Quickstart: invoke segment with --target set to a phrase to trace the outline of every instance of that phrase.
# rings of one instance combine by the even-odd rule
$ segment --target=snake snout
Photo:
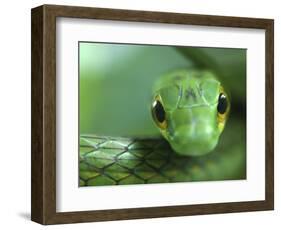
[[[170,143],[173,149],[180,154],[187,155],[203,155],[213,150],[217,143],[218,139],[218,135],[214,129],[213,130],[212,126],[207,123],[202,122],[202,123],[188,125],[180,127],[175,130],[177,130],[171,138],[171,142]]]

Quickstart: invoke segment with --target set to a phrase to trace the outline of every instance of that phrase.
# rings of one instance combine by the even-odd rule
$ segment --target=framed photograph
[[[272,210],[274,206],[274,80],[273,74],[274,48],[274,21],[270,19],[247,18],[95,8],[51,5],[45,5],[32,9],[32,202],[31,219],[42,224],[52,224],[97,221],[177,216],[265,210]]]

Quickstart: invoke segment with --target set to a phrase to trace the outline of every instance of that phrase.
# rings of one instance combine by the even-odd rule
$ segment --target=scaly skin
[[[225,130],[217,147],[210,153],[206,155],[197,157],[190,157],[178,155],[171,149],[166,141],[162,139],[148,139],[136,140],[138,139],[120,138],[117,139],[105,137],[98,137],[82,135],[80,138],[80,186],[104,185],[127,184],[162,183],[169,182],[184,182],[197,181],[228,180],[245,179],[246,174],[245,159],[245,127],[241,122],[230,118]],[[231,135],[233,131],[238,135]]]

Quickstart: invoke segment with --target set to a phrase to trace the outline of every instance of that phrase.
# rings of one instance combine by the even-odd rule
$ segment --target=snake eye
[[[226,95],[224,93],[220,93],[218,100],[218,102],[217,109],[218,113],[223,114],[227,111],[228,103]]]
[[[218,98],[217,111],[217,116],[219,128],[222,131],[224,127],[226,119],[227,119],[229,113],[230,107],[230,105],[228,97],[223,88],[221,86],[220,93]]]
[[[162,104],[159,97],[155,97],[157,98],[153,101],[152,108],[152,115],[155,122],[159,128],[163,129],[167,128],[166,115],[166,113]]]

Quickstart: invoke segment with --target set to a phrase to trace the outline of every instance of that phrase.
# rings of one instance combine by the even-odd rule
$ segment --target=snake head
[[[217,145],[220,136],[224,128],[230,109],[230,102],[228,97],[221,84],[212,73],[204,71],[187,71],[183,70],[172,73],[162,78],[155,89],[152,105],[152,116],[155,123],[163,136],[170,144],[174,151],[181,155],[194,156],[198,156],[206,154],[212,151]]]

